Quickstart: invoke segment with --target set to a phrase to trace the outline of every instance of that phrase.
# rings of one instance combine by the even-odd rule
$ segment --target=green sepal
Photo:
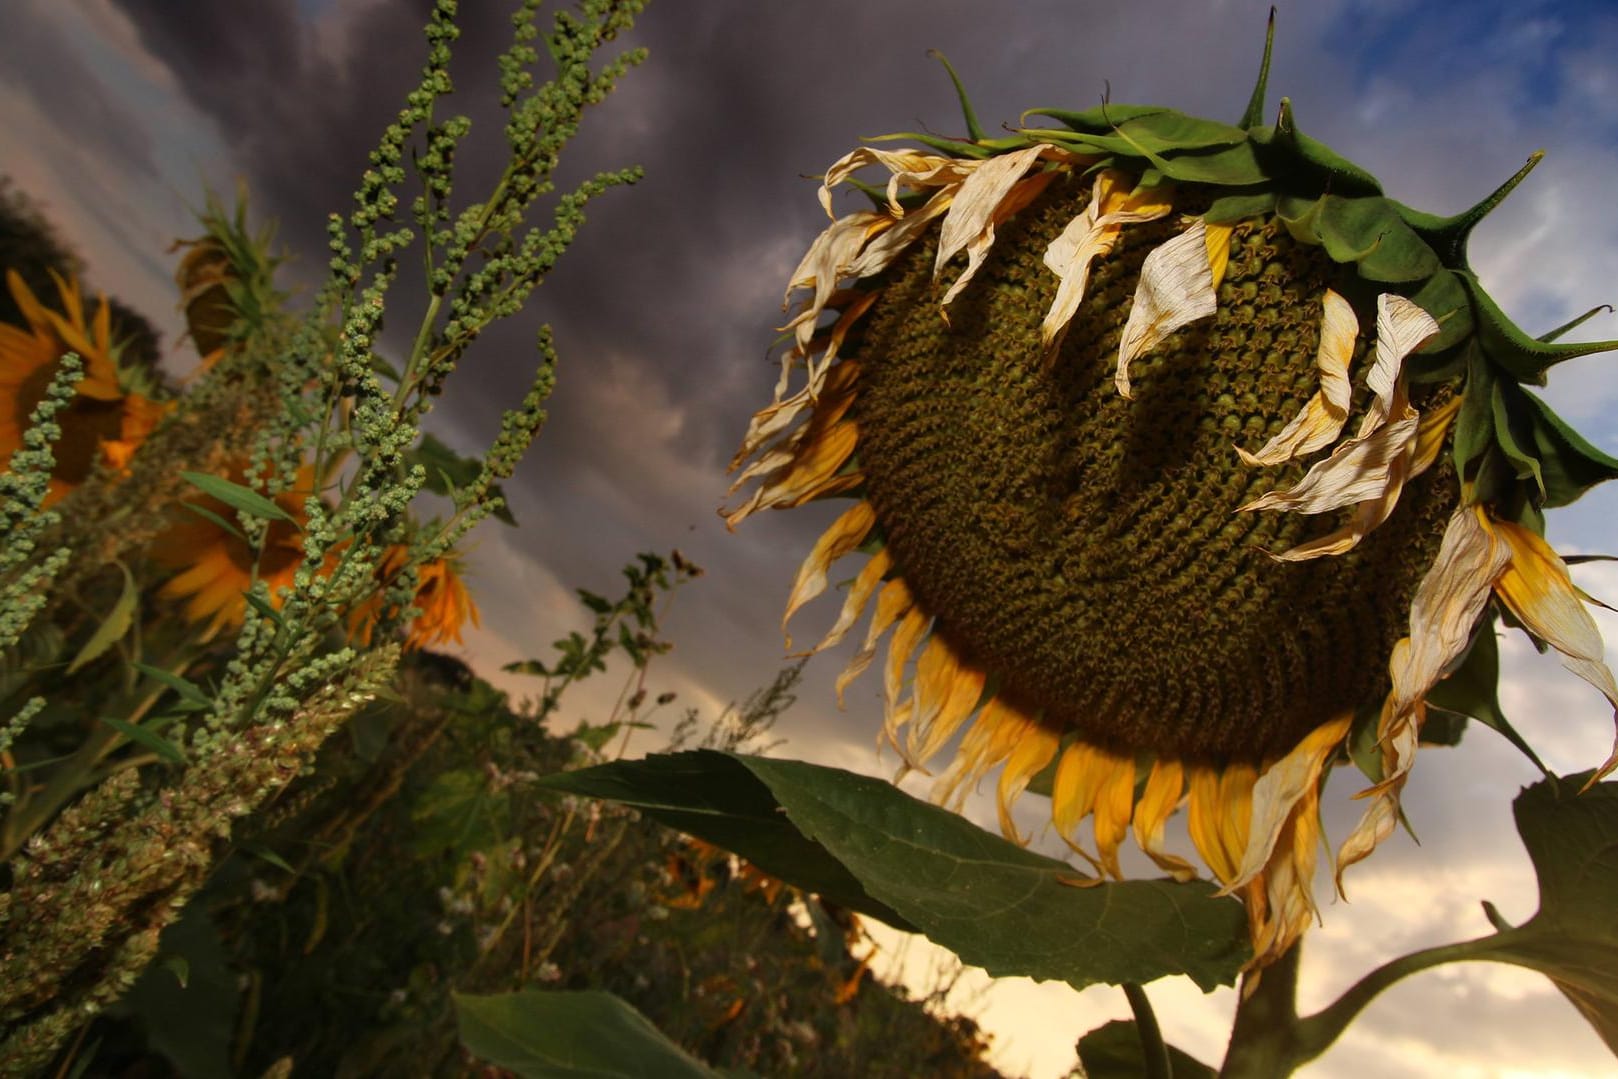
[[[1178,154],[1165,159],[1167,174],[1179,181],[1234,187],[1246,187],[1269,183],[1269,179],[1264,173],[1252,142],[1245,141],[1236,145],[1207,152]]]
[[[1545,372],[1552,366],[1563,361],[1596,353],[1618,349],[1618,340],[1571,343],[1557,343],[1537,340],[1520,329],[1506,316],[1469,270],[1457,269],[1456,274],[1471,298],[1480,344],[1492,362],[1520,382],[1538,385],[1545,384]]]
[[[1359,276],[1368,281],[1387,283],[1424,282],[1443,268],[1430,247],[1401,219],[1388,200],[1375,197],[1346,198],[1328,193],[1315,198],[1284,196],[1277,201],[1276,214],[1298,241],[1322,245],[1335,262],[1356,265]]]
[[[1266,38],[1259,72],[1255,85],[1238,126],[1244,129],[1250,129],[1261,125],[1266,107],[1267,85],[1271,64],[1276,18],[1276,9],[1272,4],[1267,21]]]
[[[1266,216],[1274,211],[1278,198],[1275,192],[1256,192],[1258,193],[1223,196],[1214,200],[1202,218],[1206,224],[1226,225],[1234,224],[1244,220]]]
[[[1465,480],[1476,482],[1476,474],[1494,444],[1494,422],[1492,406],[1493,388],[1496,378],[1476,342],[1472,340],[1466,347],[1466,378],[1463,390],[1463,399],[1455,421],[1452,448],[1453,460],[1458,474]]]
[[[1251,129],[1249,136],[1258,148],[1259,159],[1285,186],[1302,191],[1329,191],[1342,196],[1382,195],[1382,189],[1375,177],[1325,145],[1298,130],[1289,99],[1283,97],[1276,125]]]
[[[1459,268],[1466,267],[1466,246],[1472,229],[1500,204],[1543,158],[1543,150],[1532,155],[1521,169],[1477,204],[1462,213],[1448,217],[1432,214],[1395,203],[1396,207],[1406,222],[1420,234],[1437,252],[1446,265]]]
[[[1618,477],[1618,460],[1588,442],[1535,395],[1520,387],[1510,386],[1507,391],[1509,399],[1528,415],[1528,428],[1537,458],[1544,496],[1542,505],[1550,509],[1571,504],[1596,484]]]
[[[1508,395],[1515,391],[1521,393],[1514,384],[1503,380],[1495,380],[1490,395],[1495,444],[1519,481],[1532,480],[1540,499],[1545,496],[1545,486],[1539,460],[1522,443],[1519,430],[1522,414],[1521,408],[1514,409]]]
[[[1499,669],[1499,646],[1492,618],[1486,618],[1476,630],[1468,650],[1458,667],[1429,691],[1427,701],[1431,707],[1477,720],[1503,736],[1545,775],[1551,774],[1533,749],[1508,721],[1501,710],[1498,699]]]
[[[952,83],[957,95],[969,136],[975,142],[983,142],[986,136],[977,118],[962,81],[946,57],[940,50],[930,49],[927,54],[930,58],[938,60],[944,67]]]
[[[1269,183],[1269,178],[1260,164],[1249,141],[1195,152],[1177,151],[1170,155],[1162,154],[1122,137],[1062,131],[1058,129],[1025,128],[1018,131],[1025,137],[1051,143],[1077,152],[1107,155],[1094,166],[1100,168],[1116,166],[1141,171],[1144,163],[1176,181],[1235,187],[1253,186]]]
[[[1539,335],[1537,340],[1544,343],[1553,342],[1575,329],[1596,315],[1604,312],[1610,314],[1614,312],[1612,304],[1598,304],[1582,314],[1544,334]]]
[[[1417,381],[1445,381],[1461,374],[1464,369],[1465,351],[1461,346],[1472,336],[1473,324],[1469,295],[1455,274],[1447,268],[1440,268],[1409,298],[1439,322],[1439,335],[1406,361],[1411,377]]]
[[[1247,132],[1238,127],[1190,116],[1175,110],[1157,106],[1121,105],[1105,105],[1078,113],[1045,108],[1028,110],[1024,115],[1046,116],[1057,120],[1077,133],[1097,140],[1097,144],[1112,151],[1146,156],[1234,146],[1247,141]]]
[[[1380,783],[1385,777],[1378,732],[1381,708],[1381,703],[1363,706],[1355,714],[1345,746],[1346,751],[1351,761],[1372,784]]]
[[[914,141],[952,157],[982,159],[993,156],[996,151],[993,147],[961,139],[916,132],[903,132],[878,136],[864,137],[862,142],[905,141]]]

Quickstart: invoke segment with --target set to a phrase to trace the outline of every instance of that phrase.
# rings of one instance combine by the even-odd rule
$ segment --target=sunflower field
[[[788,314],[771,351],[780,368],[733,456],[724,524],[825,501],[837,510],[785,590],[784,625],[847,573],[830,627],[740,707],[688,706],[656,682],[670,601],[704,572],[679,551],[636,555],[618,597],[578,591],[584,628],[500,672],[532,688],[516,700],[451,653],[480,622],[472,530],[519,527],[505,489],[546,424],[559,361],[548,327],[535,339],[526,395],[506,403],[492,442],[466,455],[426,429],[452,375],[485,332],[529,307],[601,198],[636,198],[637,167],[578,175],[560,163],[586,118],[647,55],[620,46],[644,0],[585,0],[546,14],[522,0],[498,57],[460,56],[457,3],[435,0],[419,80],[374,146],[348,209],[328,217],[325,283],[307,296],[288,288],[274,229],[215,197],[167,254],[186,331],[180,371],[140,312],[100,293],[26,191],[0,184],[0,1076],[995,1076],[986,1033],[932,992],[879,977],[878,924],[923,938],[990,975],[1118,987],[1132,1015],[1078,1036],[1078,1075],[1288,1076],[1324,1055],[1381,990],[1439,964],[1486,959],[1543,974],[1618,1052],[1618,751],[1581,774],[1554,775],[1500,710],[1501,635],[1525,635],[1618,711],[1594,605],[1545,536],[1546,515],[1618,475],[1618,465],[1535,394],[1552,366],[1618,346],[1562,341],[1583,319],[1533,337],[1504,315],[1468,262],[1468,238],[1540,159],[1458,215],[1414,210],[1268,100],[1270,40],[1247,109],[1231,124],[1146,104],[1034,110],[991,134],[949,64],[965,131],[870,138],[815,177],[826,222],[796,266],[778,266]],[[1538,882],[1539,912],[1516,925],[1485,903],[1494,933],[1389,958],[1321,1009],[1299,1009],[1299,966],[1325,876],[1340,890],[1397,830],[1416,757],[1457,742],[1468,724],[1494,730],[1543,773],[1511,806]],[[769,730],[794,701],[806,657],[847,644],[837,697],[874,665],[894,781],[781,756]],[[1172,976],[1239,991],[1222,1064],[1168,1045],[1146,986]],[[455,169],[473,124],[457,111],[450,61],[497,66],[503,169]],[[1330,846],[1321,809],[1332,774],[1358,792],[1359,823]],[[605,720],[585,720],[578,686],[621,682]],[[987,782],[999,828],[980,829],[965,810]],[[1032,849],[1029,819],[1060,840],[1067,858]],[[933,775],[926,798],[897,782]]]

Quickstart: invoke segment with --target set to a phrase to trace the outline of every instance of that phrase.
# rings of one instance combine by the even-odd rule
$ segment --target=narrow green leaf
[[[296,870],[284,859],[274,851],[266,847],[258,846],[248,846],[243,848],[246,852],[267,863],[290,874],[295,874]]]
[[[104,653],[126,635],[132,623],[138,603],[138,590],[128,568],[121,562],[116,562],[123,578],[123,585],[120,595],[106,617],[67,667],[66,674],[72,674]]]
[[[205,707],[212,707],[212,699],[203,689],[183,677],[162,669],[134,661],[131,665],[142,674],[176,691],[184,702]]]
[[[522,661],[516,661],[503,665],[502,670],[507,673],[516,673],[543,677],[551,674],[545,664],[538,660],[531,659]]]
[[[1087,1079],[1137,1079],[1147,1073],[1138,1027],[1133,1020],[1115,1020],[1087,1033],[1078,1042],[1078,1053]],[[1174,1046],[1168,1046],[1172,1079],[1215,1079],[1216,1070]]]
[[[116,730],[135,743],[155,753],[161,758],[172,763],[181,764],[186,762],[186,756],[179,747],[148,728],[109,717],[101,717],[101,721]]]
[[[182,501],[181,507],[206,520],[245,543],[249,542],[245,534],[233,523],[226,520],[221,516],[206,508],[196,504]]]
[[[175,955],[167,958],[162,965],[173,974],[181,989],[187,989],[190,971],[189,964],[184,956]]]
[[[268,620],[279,629],[285,629],[284,619],[280,611],[252,591],[243,592],[243,597],[247,605],[251,607],[259,614]]]
[[[887,921],[881,907],[991,974],[1065,980],[1077,988],[1096,983],[1144,982],[1183,972],[1205,989],[1232,982],[1248,954],[1246,918],[1237,900],[1215,897],[1212,884],[1162,881],[1087,882],[1068,864],[1021,848],[946,810],[911,797],[882,780],[800,762],[699,751],[611,764],[542,780],[543,785],[633,804],[655,818],[726,847],[785,880]],[[827,882],[859,890],[845,900],[824,887]]]
[[[717,1074],[669,1040],[639,1012],[613,994],[599,991],[529,991],[483,996],[453,993],[459,1033],[464,1046],[475,1056],[526,1079],[641,1079],[654,1076],[665,1079],[716,1079]]]
[[[209,496],[245,514],[261,519],[296,523],[294,518],[273,501],[256,491],[216,475],[186,471],[179,474],[188,482]]]

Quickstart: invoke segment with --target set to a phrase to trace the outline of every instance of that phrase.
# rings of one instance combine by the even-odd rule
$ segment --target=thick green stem
[[[1239,991],[1239,1000],[1227,1054],[1219,1073],[1221,1079],[1273,1079],[1291,1074],[1305,1060],[1300,1043],[1295,1002],[1301,944],[1300,940],[1270,966],[1245,975]]]
[[[1498,946],[1504,933],[1487,937],[1425,949],[1397,958],[1370,972],[1325,1009],[1299,1022],[1296,1027],[1296,1040],[1300,1054],[1298,1064],[1313,1059],[1325,1051],[1368,1004],[1382,991],[1407,976],[1443,963],[1465,960],[1489,960],[1488,950]]]
[[[1135,1018],[1137,1034],[1141,1044],[1145,1079],[1172,1079],[1172,1067],[1168,1050],[1148,997],[1143,987],[1134,983],[1124,983],[1122,987]]]

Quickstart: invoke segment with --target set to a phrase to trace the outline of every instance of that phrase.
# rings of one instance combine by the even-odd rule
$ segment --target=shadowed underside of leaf
[[[915,929],[993,975],[1062,980],[1077,987],[1098,983],[1147,982],[1170,974],[1186,974],[1205,990],[1231,983],[1248,956],[1245,913],[1234,899],[1215,897],[1211,884],[1138,881],[1079,885],[1074,867],[1017,846],[946,810],[919,800],[878,779],[799,762],[699,751],[620,762],[545,779],[547,787],[634,805],[660,821],[730,849],[788,882],[903,928]]]
[[[485,996],[455,994],[454,999],[460,1036],[468,1051],[525,1079],[633,1079],[654,1076],[670,1079],[718,1079],[719,1074],[697,1061],[667,1039],[644,1016],[613,994],[599,991],[526,991]]]
[[[1517,827],[1534,867],[1540,888],[1540,909],[1527,923],[1489,939],[1485,956],[1539,970],[1550,978],[1597,1031],[1609,1048],[1618,1054],[1618,921],[1614,917],[1614,903],[1618,896],[1618,782],[1600,783],[1580,793],[1591,773],[1540,782],[1524,790],[1512,805]]]

